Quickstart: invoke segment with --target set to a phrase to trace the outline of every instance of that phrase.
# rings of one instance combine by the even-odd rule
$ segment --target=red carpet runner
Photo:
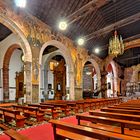
[[[25,135],[31,139],[32,140],[54,140],[53,137],[53,131],[52,127],[50,123],[46,123],[48,124],[44,124],[34,127],[23,130],[20,131],[20,133]],[[69,117],[61,119],[63,121],[71,123],[77,124],[77,120],[76,120],[75,116],[71,116],[73,117]],[[5,135],[1,135],[0,138],[0,140],[10,140],[10,139],[9,137]]]

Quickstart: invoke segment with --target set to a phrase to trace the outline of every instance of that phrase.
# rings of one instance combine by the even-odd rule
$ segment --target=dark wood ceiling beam
[[[117,21],[119,19],[123,19],[124,17],[128,17],[129,12],[130,13],[135,13],[133,14],[137,13],[135,11],[136,9],[135,8],[131,9],[128,8],[127,11],[130,11],[126,13],[126,11],[124,11],[120,14],[117,16],[116,15]],[[112,22],[112,18],[113,16],[115,22],[115,17],[113,13],[112,11],[112,14],[109,14],[111,15],[103,19],[109,22]]]
[[[135,56],[131,57],[121,59],[121,61],[125,61],[132,60],[140,58],[140,55]]]
[[[114,27],[118,28],[128,25],[137,21],[140,20],[140,13],[138,13],[129,17],[119,21],[108,26],[106,26],[106,27],[96,31],[86,36],[85,37],[87,41],[99,36],[101,36],[110,32],[115,29],[114,28]]]
[[[84,17],[95,10],[98,9],[109,2],[108,0],[93,0],[91,1],[82,7],[78,10],[73,13],[67,17],[66,18],[69,22],[70,24],[77,21],[78,20]]]
[[[125,39],[124,38],[124,42],[126,42],[140,38],[140,34],[136,34],[136,35],[129,37]]]

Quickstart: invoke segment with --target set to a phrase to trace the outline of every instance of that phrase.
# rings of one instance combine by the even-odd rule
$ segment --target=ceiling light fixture
[[[89,71],[88,72],[87,70],[86,75],[91,75],[93,73]]]
[[[100,50],[99,48],[95,48],[94,52],[97,54],[101,51]]]
[[[17,7],[24,8],[26,5],[26,0],[15,0],[15,3]]]
[[[118,35],[116,30],[114,31],[114,35],[111,39],[110,37],[109,44],[109,52],[107,52],[111,55],[115,55],[113,56],[117,57],[117,55],[122,55],[124,52],[124,45],[121,35],[120,36]]]
[[[80,46],[84,45],[85,41],[84,38],[79,38],[77,42],[79,46],[80,44]]]
[[[66,30],[68,26],[67,22],[65,21],[60,21],[58,26],[60,30]]]
[[[111,55],[115,56],[116,58],[118,55],[122,55],[124,52],[124,45],[121,35],[119,36],[117,33],[117,31],[115,27],[114,26],[115,31],[114,32],[114,36],[112,36],[109,40],[109,45],[108,54]],[[116,21],[116,13],[117,15],[116,8],[116,3],[115,6],[115,23]]]

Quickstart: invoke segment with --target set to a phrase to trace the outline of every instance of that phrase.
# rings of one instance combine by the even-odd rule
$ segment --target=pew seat
[[[0,108],[1,111],[3,111],[3,114],[5,123],[9,122],[13,120],[15,120],[16,124],[16,127],[24,127],[25,119],[26,118],[22,115],[20,115],[20,111],[14,110],[10,108]]]
[[[2,124],[0,124],[0,128],[3,130],[8,130],[9,129],[6,125]]]
[[[80,120],[84,120],[96,123],[98,123],[110,125],[115,125],[116,127],[116,125],[120,127],[121,129],[121,133],[124,134],[125,127],[126,128],[135,129],[140,130],[140,122],[132,121],[117,119],[105,117],[95,116],[89,115],[85,115],[77,114],[76,117],[78,121],[79,126],[80,124]]]
[[[85,139],[83,140],[85,140],[89,139],[88,138],[89,137],[94,139],[92,140],[96,139],[105,140],[111,139],[115,140],[115,139],[119,140],[117,139],[126,140],[139,140],[139,138],[131,136],[123,135],[124,134],[115,133],[107,131],[105,131],[97,129],[87,127],[73,124],[68,123],[58,120],[50,120],[50,124],[51,122],[53,127],[54,140],[64,140],[64,138],[69,138],[66,135],[65,131],[72,132],[73,135],[73,133],[81,135],[81,137],[84,137]],[[74,136],[71,138],[75,140]],[[78,139],[76,140],[80,140],[82,139]],[[61,135],[58,134],[62,133],[61,134]],[[62,130],[61,132],[59,131]],[[87,139],[85,138],[88,137],[87,138]]]
[[[96,124],[89,122],[81,122],[80,125],[85,126],[86,126],[97,129],[111,132],[117,133],[121,133],[121,128],[120,128],[116,126],[116,127],[108,125],[102,124]],[[125,130],[125,135],[131,136],[140,137],[140,132],[134,130],[130,130],[126,128],[125,128],[124,132]]]
[[[31,140],[29,138],[19,133],[12,129],[10,129],[3,132],[11,138],[11,140]]]
[[[72,132],[64,130],[59,130],[58,132],[57,130],[57,135],[61,136],[63,138],[67,138],[73,140],[97,140],[97,139],[86,136],[83,136],[83,135]],[[60,140],[62,138],[58,139]]]

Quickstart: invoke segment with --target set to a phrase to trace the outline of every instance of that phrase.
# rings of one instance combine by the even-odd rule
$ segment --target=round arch
[[[94,67],[97,74],[97,77],[98,85],[97,85],[100,89],[101,85],[101,78],[100,69],[98,64],[94,59],[90,58],[85,61],[84,62],[82,67],[84,68],[84,66],[87,61],[91,62],[91,63]],[[82,72],[83,72],[83,71],[82,70]],[[82,75],[83,75],[83,74],[82,73]]]
[[[0,15],[0,23],[7,27],[8,28],[17,36],[20,43],[20,45],[23,51],[24,57],[24,61],[27,62],[31,63],[32,61],[32,53],[31,48],[28,41],[25,36],[24,33],[19,29],[21,28],[17,26],[14,21],[11,20],[8,16],[9,15],[3,15],[1,12]],[[27,81],[26,79],[26,84],[26,85],[30,85],[28,84],[27,83],[30,83],[31,82],[31,75],[28,74],[28,78],[29,76],[30,78],[29,77]],[[26,91],[31,92],[31,87],[26,87]],[[26,77],[27,73],[27,71],[25,75]]]
[[[73,100],[75,99],[74,90],[74,67],[73,62],[71,56],[71,54],[69,50],[65,45],[58,41],[54,40],[51,40],[43,44],[42,48],[41,48],[39,56],[39,64],[42,65],[42,56],[44,51],[46,47],[50,45],[54,46],[60,50],[58,50],[59,54],[60,54],[64,57],[66,64],[68,68],[67,73],[69,81],[69,87],[70,99]],[[54,54],[56,55],[55,51]]]
[[[109,62],[106,66],[106,72],[109,65],[110,64],[111,64],[114,78],[114,90],[117,91],[117,77],[118,79],[117,69],[114,61],[113,60]]]
[[[8,18],[8,16],[1,16],[0,19],[0,23],[7,27],[8,28],[14,33],[17,35],[18,35],[20,41],[22,45],[21,46],[22,49],[25,55],[25,61],[32,62],[32,53],[31,48],[28,41],[21,30],[20,29],[13,21]]]
[[[3,98],[4,96],[4,101],[8,101],[9,99],[9,65],[11,57],[14,51],[15,50],[19,48],[21,48],[21,46],[17,44],[14,44],[9,47],[8,48],[6,51],[5,56],[4,54],[3,65],[3,91],[4,95]]]
[[[131,80],[133,82],[138,82],[138,73],[140,70],[140,64],[136,65],[138,66],[134,66],[133,71],[132,77]]]

